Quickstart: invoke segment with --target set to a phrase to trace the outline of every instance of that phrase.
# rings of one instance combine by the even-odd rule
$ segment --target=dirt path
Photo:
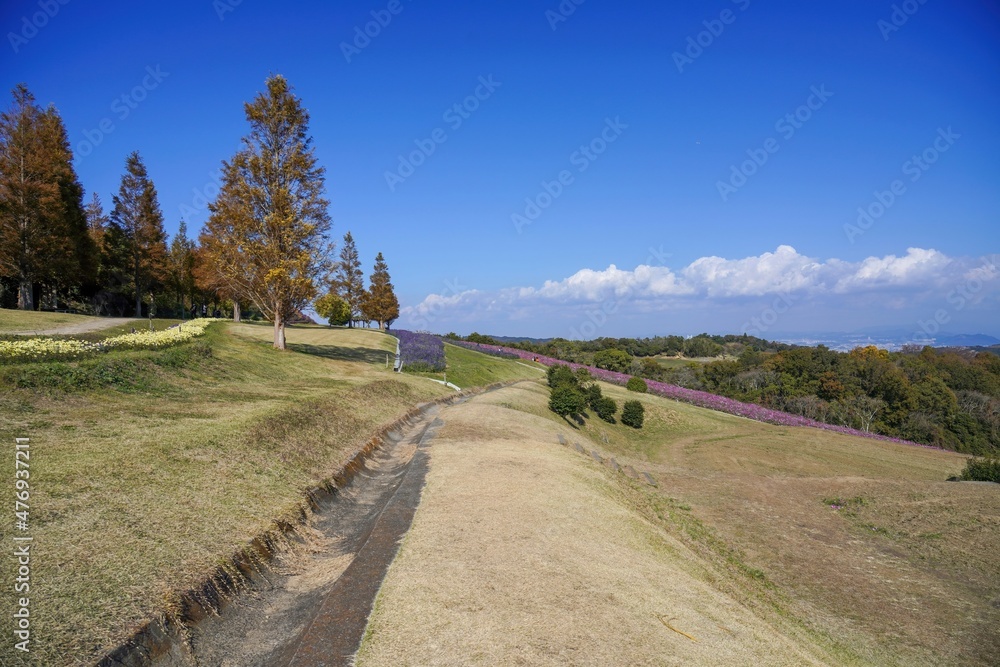
[[[377,592],[419,502],[427,465],[425,449],[440,424],[436,417],[441,408],[432,405],[405,433],[391,434],[388,443],[375,454],[347,487],[320,509],[314,529],[311,554],[268,573],[269,586],[236,600],[217,617],[204,621],[192,630],[185,655],[166,657],[158,663],[158,667],[189,665],[227,667],[300,667],[349,665],[360,643]]]
[[[428,412],[423,420],[378,453],[355,480],[325,508],[315,529],[313,554],[268,574],[265,588],[241,598],[191,631],[185,656],[159,662],[157,667],[228,667],[344,665],[711,665],[715,664],[818,665],[821,650],[779,629],[709,583],[714,575],[693,552],[642,518],[624,500],[596,461],[558,443],[560,434],[574,438],[569,428],[511,407],[516,404],[544,400],[523,383]]]
[[[445,410],[440,417],[445,423],[431,446],[427,485],[409,533],[384,582],[357,661],[359,667],[449,665],[825,665],[826,653],[802,635],[790,636],[774,618],[763,618],[709,583],[719,575],[687,547],[644,519],[629,505],[606,469],[568,446],[560,446],[558,436],[577,437],[570,429],[513,407],[545,408],[539,394],[520,384]]]
[[[49,329],[30,331],[12,331],[7,333],[11,335],[37,336],[58,335],[67,335],[80,334],[119,326],[127,324],[130,322],[140,321],[135,318],[100,318]]]

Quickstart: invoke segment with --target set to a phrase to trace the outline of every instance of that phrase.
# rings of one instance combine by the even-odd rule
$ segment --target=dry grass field
[[[45,387],[46,366],[30,367],[22,373],[39,381],[39,388],[0,390],[0,441],[13,444],[15,436],[31,438],[31,535],[35,538],[32,565],[33,660],[40,665],[83,665],[119,642],[145,620],[172,605],[177,595],[206,576],[218,563],[276,520],[298,510],[302,490],[333,473],[377,429],[421,402],[453,392],[423,379],[397,375],[384,369],[385,350],[391,339],[372,331],[291,329],[287,335],[293,351],[284,353],[269,349],[269,326],[215,324],[205,341],[166,351],[109,353],[89,371],[113,384],[105,388],[73,391]],[[0,644],[0,664],[20,664],[9,640]],[[13,480],[13,455],[0,458],[0,477]],[[0,579],[12,582],[12,558],[3,558]],[[12,522],[0,523],[0,542],[11,544]],[[8,614],[0,622],[0,635],[12,637]]]
[[[996,628],[1000,618],[1000,489],[995,485],[943,481],[963,466],[964,458],[952,453],[859,439],[822,431],[766,425],[649,396],[637,396],[647,407],[646,426],[641,432],[591,419],[578,428],[546,410],[547,389],[532,382],[482,396],[442,414],[445,425],[434,444],[424,500],[378,600],[358,665],[535,664],[674,664],[989,665],[1000,652]],[[568,443],[578,442],[654,476],[657,488],[638,483],[557,442],[560,433]],[[604,391],[619,401],[636,396],[605,384]],[[659,615],[693,639],[664,627]]]
[[[991,665],[1000,649],[1000,485],[944,481],[964,466],[963,455],[806,429],[767,425],[605,385],[603,390],[619,402],[634,397],[646,405],[646,426],[640,431],[590,418],[580,426],[547,410],[548,391],[537,379],[486,394],[441,410],[443,425],[430,448],[431,462],[422,504],[380,594],[358,661],[361,665],[541,664]],[[302,490],[334,472],[376,429],[419,403],[454,392],[422,377],[390,373],[395,340],[376,331],[299,327],[288,330],[289,352],[271,350],[268,325],[219,323],[202,340],[166,350],[110,353],[92,361],[0,368],[0,381],[18,381],[0,390],[0,441],[31,437],[32,630],[35,665],[86,665],[178,598],[254,535],[299,510]],[[537,369],[465,352],[452,360],[471,381],[539,377]],[[620,473],[569,446],[576,442],[654,477],[655,487]],[[6,642],[0,646],[0,664],[22,664]],[[0,457],[0,477],[13,480],[13,457]],[[0,580],[12,580],[12,558],[1,559]],[[0,541],[11,544],[10,522],[0,524]],[[0,618],[0,635],[11,637],[10,617]]]

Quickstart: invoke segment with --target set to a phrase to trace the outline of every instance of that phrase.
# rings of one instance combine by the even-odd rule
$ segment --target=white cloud
[[[909,248],[906,255],[902,257],[891,255],[882,258],[870,257],[864,260],[849,273],[841,277],[834,287],[834,292],[845,293],[887,286],[930,286],[943,279],[956,278],[948,269],[955,261],[938,251],[915,248]]]
[[[656,312],[669,313],[719,302],[755,303],[783,295],[803,296],[841,308],[862,298],[866,304],[881,303],[883,308],[896,308],[930,298],[945,299],[949,291],[970,284],[976,287],[977,301],[1000,292],[1000,270],[991,258],[952,258],[934,249],[909,248],[903,256],[870,257],[855,263],[834,258],[823,260],[802,255],[789,245],[780,245],[774,252],[734,260],[714,256],[699,258],[676,272],[665,266],[640,265],[630,270],[611,265],[604,269],[583,268],[567,278],[546,281],[539,287],[528,286],[512,287],[489,292],[472,290],[447,295],[429,294],[419,305],[402,308],[400,327],[435,328],[435,322],[474,323],[581,316],[597,307],[621,315]]]
[[[758,296],[774,293],[786,293],[816,287],[822,284],[822,265],[810,258],[799,254],[792,246],[782,245],[774,252],[737,260],[729,260],[717,257],[707,257],[696,260],[682,271],[685,280],[702,294],[709,297]]]

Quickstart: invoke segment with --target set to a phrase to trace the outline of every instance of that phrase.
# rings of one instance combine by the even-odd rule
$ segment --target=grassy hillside
[[[414,522],[383,583],[356,663],[362,667],[439,665],[836,665],[835,657],[804,630],[772,613],[756,613],[717,583],[734,577],[723,569],[715,569],[673,533],[646,517],[627,494],[638,492],[586,456],[558,443],[558,435],[573,436],[567,426],[531,413],[544,408],[546,396],[537,384],[523,383],[444,408],[438,415],[443,424],[430,446],[432,462]]]
[[[0,366],[0,441],[31,437],[31,510],[34,650],[39,664],[84,665],[174,598],[274,519],[295,511],[301,490],[330,474],[378,427],[420,402],[453,392],[420,376],[390,372],[395,340],[377,331],[306,326],[288,329],[288,352],[270,349],[270,325],[219,323],[202,339],[167,350],[111,353],[77,363]],[[1000,623],[1000,496],[995,485],[943,481],[963,468],[965,457],[950,452],[861,439],[824,431],[768,425],[606,385],[603,392],[619,401],[638,398],[646,407],[646,426],[640,431],[590,418],[582,426],[568,422],[546,409],[547,388],[532,382],[474,399],[494,412],[486,419],[473,414],[442,431],[453,443],[518,439],[524,461],[497,470],[529,476],[534,489],[553,480],[530,473],[531,447],[552,447],[605,476],[567,490],[559,511],[591,501],[579,494],[588,487],[601,507],[609,497],[697,557],[684,560],[684,572],[742,605],[835,664],[985,665],[1000,649],[994,628]],[[446,345],[449,380],[464,387],[518,378],[540,378],[543,374],[524,364]],[[644,486],[556,444],[556,433],[655,476],[659,487]],[[601,569],[608,583],[631,577],[620,552]],[[541,526],[546,550],[570,548],[562,539],[555,523]],[[443,538],[460,533],[476,494],[452,518]],[[609,610],[627,608],[619,591],[604,590]],[[13,480],[13,457],[0,457],[0,475]],[[660,591],[672,577],[661,572],[644,584]],[[12,559],[0,559],[0,579],[12,581]],[[556,593],[564,583],[550,576],[539,595]],[[13,543],[10,522],[0,525],[0,541]],[[520,438],[529,426],[545,431],[541,439]],[[652,616],[644,620],[616,632],[637,633]],[[0,634],[11,636],[9,615],[0,620]],[[0,645],[0,663],[8,663],[10,644]],[[549,515],[528,513],[522,517],[531,525]],[[601,603],[590,608],[606,628]],[[640,544],[657,542],[643,527]],[[635,600],[647,600],[647,591],[635,589]],[[664,629],[672,641],[689,641]]]
[[[492,356],[450,344],[445,343],[444,347],[447,378],[448,382],[463,389],[513,380],[544,378],[545,367],[539,364],[516,359],[509,359]],[[435,379],[440,381],[446,378],[443,372],[432,372],[406,371],[410,375]]]
[[[111,353],[76,364],[44,364],[0,367],[0,432],[0,440],[13,448],[14,437],[31,438],[31,536],[35,537],[32,566],[33,657],[42,665],[79,665],[118,642],[147,617],[171,603],[173,592],[189,587],[273,520],[295,510],[301,490],[334,472],[375,430],[418,403],[452,391],[418,378],[397,375],[383,368],[387,338],[375,332],[320,329],[289,329],[290,352],[278,352],[268,346],[269,326],[214,324],[205,339],[162,351]],[[13,480],[13,456],[0,457],[0,476]],[[0,523],[0,541],[11,545],[11,522]],[[12,581],[12,559],[4,558],[0,580]],[[0,634],[11,638],[10,615],[0,620]],[[0,644],[0,662],[8,664],[10,641]],[[35,387],[15,390],[12,378]]]
[[[508,405],[560,424],[569,439],[591,444],[624,464],[653,473],[659,488],[627,490],[633,504],[699,549],[709,561],[760,580],[763,604],[773,605],[840,648],[843,664],[925,665],[988,664],[999,653],[1000,593],[1000,486],[986,483],[959,483],[944,481],[961,470],[967,457],[952,452],[857,438],[815,429],[772,426],[648,395],[638,395],[612,385],[602,385],[603,392],[617,400],[639,399],[646,408],[646,426],[640,431],[590,418],[580,427],[552,414],[540,399]],[[539,385],[536,390],[543,399],[548,391]]]

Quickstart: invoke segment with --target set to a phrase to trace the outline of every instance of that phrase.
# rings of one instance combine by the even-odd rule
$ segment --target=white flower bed
[[[69,339],[61,340],[46,338],[37,338],[13,341],[0,341],[0,359],[12,361],[30,361],[54,358],[75,358],[86,354],[117,349],[159,349],[187,341],[204,333],[207,326],[217,319],[211,318],[198,318],[162,331],[140,331],[111,337],[99,342],[93,342]]]

